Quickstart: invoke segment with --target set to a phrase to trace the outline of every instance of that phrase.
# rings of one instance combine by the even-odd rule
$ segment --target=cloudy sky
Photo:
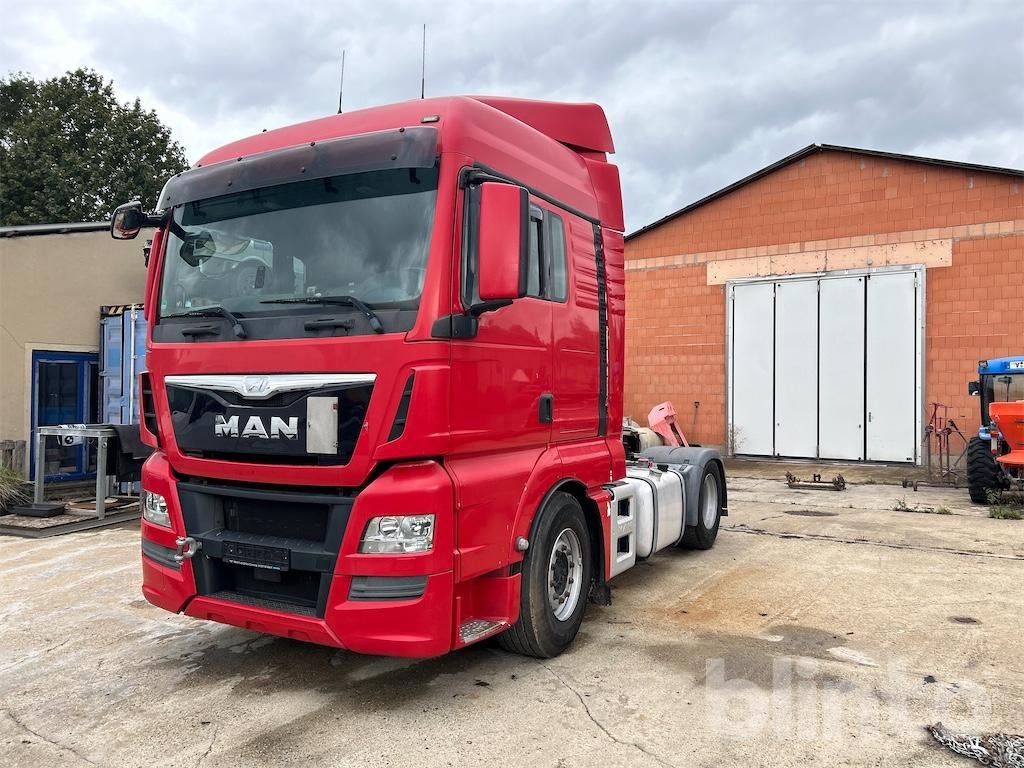
[[[621,165],[629,231],[640,227],[810,143],[832,143],[1020,168],[1024,166],[1024,4],[1017,2],[794,2],[615,2],[531,3],[352,1],[143,3],[122,1],[21,3],[3,0],[5,27],[0,44],[0,73],[23,71],[40,78],[85,65],[112,79],[123,101],[138,96],[168,124],[192,161],[215,146],[259,130],[331,113],[336,110],[341,51],[346,49],[345,110],[419,97],[421,24],[427,23],[427,95],[493,94],[601,103],[609,115]]]

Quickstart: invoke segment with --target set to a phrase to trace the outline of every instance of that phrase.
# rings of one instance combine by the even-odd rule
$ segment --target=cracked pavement
[[[772,477],[730,476],[730,513],[713,551],[662,553],[615,580],[611,607],[590,606],[577,643],[560,658],[541,661],[508,655],[489,644],[426,661],[365,657],[167,614],[145,603],[139,591],[138,532],[130,525],[35,541],[0,536],[0,765],[67,766],[374,766],[521,765],[526,766],[963,765],[962,759],[935,746],[923,727],[940,719],[953,730],[1023,732],[1024,521],[991,520],[959,490],[856,484],[841,492],[791,490]],[[893,511],[898,499],[919,512]]]

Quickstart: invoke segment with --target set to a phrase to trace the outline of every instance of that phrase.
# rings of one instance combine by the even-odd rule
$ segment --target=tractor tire
[[[522,564],[519,620],[511,628],[497,637],[499,645],[507,651],[537,658],[551,658],[558,655],[572,643],[582,623],[590,586],[592,569],[590,536],[581,506],[577,499],[568,493],[555,492],[540,512]]]
[[[717,462],[709,462],[703,469],[701,480],[697,511],[697,523],[687,528],[681,543],[683,548],[706,550],[711,548],[715,543],[719,529],[724,503],[723,474]]]
[[[990,443],[976,436],[969,441],[967,453],[967,474],[969,495],[973,503],[984,504],[989,503],[989,491],[1003,490],[1006,486],[1004,475],[1000,466],[991,452]]]

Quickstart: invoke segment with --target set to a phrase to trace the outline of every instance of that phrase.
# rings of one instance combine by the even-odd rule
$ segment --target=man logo
[[[298,417],[290,417],[286,420],[275,416],[270,418],[269,431],[260,416],[250,416],[240,431],[239,426],[239,416],[235,415],[227,419],[222,415],[215,415],[215,437],[236,437],[266,439],[274,440],[283,438],[289,440],[296,440],[298,436]]]
[[[265,393],[269,388],[269,377],[265,376],[250,376],[243,379],[243,387],[246,394],[251,395],[257,395]]]

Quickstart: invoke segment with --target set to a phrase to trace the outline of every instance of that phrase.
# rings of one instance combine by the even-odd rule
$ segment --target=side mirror
[[[981,392],[980,382],[979,380],[976,380],[968,382],[968,392],[969,396],[979,396]]]
[[[148,218],[144,212],[140,201],[133,201],[117,207],[112,215],[110,231],[112,238],[120,240],[134,239],[146,223]]]
[[[525,296],[528,271],[529,243],[528,239],[529,209],[528,193],[526,189],[515,185],[496,182],[484,182],[479,189],[479,219],[477,247],[479,297],[483,302],[508,301]]]

